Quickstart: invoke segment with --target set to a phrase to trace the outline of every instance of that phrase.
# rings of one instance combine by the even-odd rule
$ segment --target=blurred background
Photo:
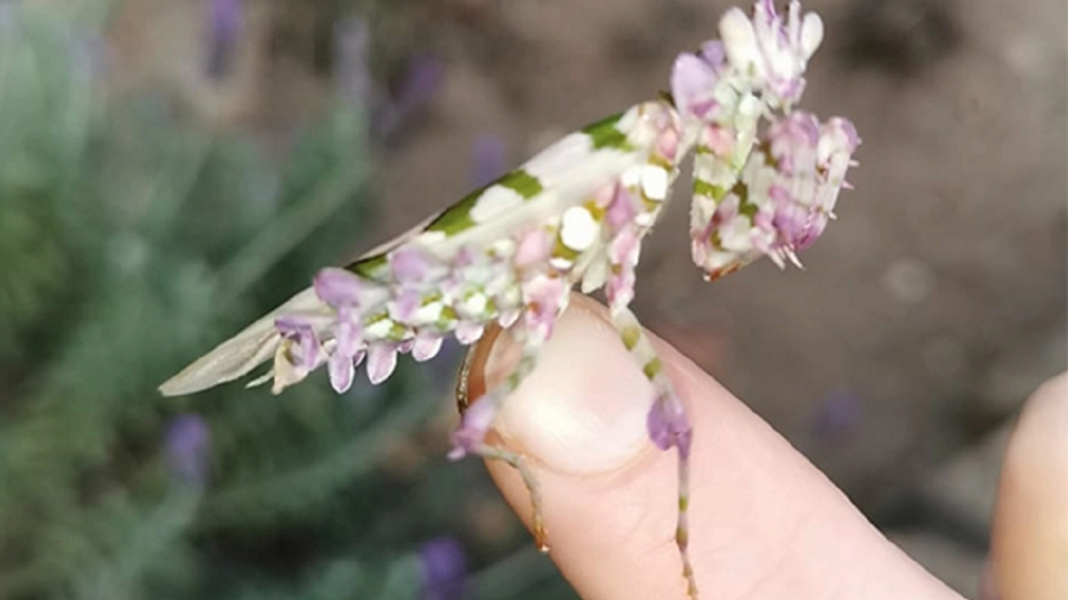
[[[361,383],[339,398],[320,375],[278,397],[233,385],[191,397],[164,400],[154,390],[164,378],[309,282],[318,267],[351,258],[496,176],[562,134],[654,94],[665,85],[673,55],[712,36],[727,0],[0,0],[0,600],[121,600],[576,599],[574,593],[533,546],[475,461],[445,462],[458,348],[420,369],[408,363],[383,388]],[[673,208],[644,251],[635,308],[644,321],[721,380],[827,472],[893,540],[951,585],[973,598],[979,584],[1001,447],[1020,404],[1040,382],[1066,366],[1066,6],[1059,0],[810,0],[826,19],[826,41],[812,65],[805,104],[820,114],[852,117],[865,140],[836,224],[804,258],[808,270],[780,273],[768,261],[708,286],[688,259],[684,181]]]

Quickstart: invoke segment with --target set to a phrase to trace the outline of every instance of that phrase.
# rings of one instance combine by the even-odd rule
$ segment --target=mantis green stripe
[[[529,200],[535,197],[544,191],[544,188],[539,180],[522,169],[517,169],[502,176],[495,184],[513,190],[522,196],[525,200]]]
[[[633,151],[634,149],[627,139],[626,135],[616,127],[623,115],[622,113],[607,118],[592,124],[584,128],[582,132],[586,134],[591,138],[594,149],[611,148],[626,151]]]
[[[378,280],[387,264],[387,257],[386,253],[383,253],[365,258],[352,263],[346,267],[347,270],[361,277],[371,280]]]
[[[485,192],[493,186],[501,186],[514,191],[528,201],[543,192],[544,188],[539,180],[521,169],[506,174],[496,181],[473,192],[446,210],[429,224],[424,231],[444,233],[448,237],[472,228],[477,224],[471,217],[471,211]]]
[[[757,205],[749,201],[748,192],[748,187],[739,181],[731,190],[739,199],[739,213],[747,217],[752,220],[759,210]],[[694,178],[693,186],[695,195],[711,197],[716,203],[723,199],[727,194],[727,190],[723,187],[714,185],[706,181]]]
[[[658,357],[654,357],[643,366],[643,372],[649,380],[653,380],[662,372],[662,363]]]
[[[471,217],[471,210],[488,189],[494,186],[504,187],[517,193],[526,200],[531,200],[545,190],[540,180],[521,169],[510,172],[493,182],[469,194],[441,214],[426,227],[425,231],[438,232],[451,236],[466,230],[477,225]],[[350,264],[346,268],[357,275],[370,280],[382,280],[383,270],[387,264],[387,253],[381,253]]]
[[[739,213],[747,217],[752,221],[757,213],[758,209],[757,205],[749,201],[748,186],[739,181],[732,190],[739,198]]]
[[[694,194],[701,196],[706,196],[711,198],[717,202],[723,199],[727,192],[723,187],[714,185],[704,180],[695,178],[693,184]]]

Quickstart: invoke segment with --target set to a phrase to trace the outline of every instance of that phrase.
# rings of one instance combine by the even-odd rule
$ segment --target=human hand
[[[585,600],[635,600],[685,598],[685,589],[673,536],[675,520],[675,454],[657,451],[647,439],[645,421],[652,390],[619,341],[602,306],[576,294],[542,354],[540,366],[505,404],[495,430],[510,448],[524,453],[539,478],[552,558]],[[657,350],[686,405],[694,428],[690,537],[696,575],[704,598],[719,600],[758,600],[838,598],[935,600],[961,598],[885,539],[832,483],[754,413],[681,354],[657,338]],[[1068,386],[1068,377],[1062,376],[1042,388],[1030,402],[1007,452],[995,521],[992,554],[1002,600],[1051,600],[1068,598]],[[468,386],[474,398],[505,376],[519,352],[505,335],[488,335],[475,351]],[[530,501],[519,474],[500,462],[489,462],[488,468],[508,501],[529,526]]]

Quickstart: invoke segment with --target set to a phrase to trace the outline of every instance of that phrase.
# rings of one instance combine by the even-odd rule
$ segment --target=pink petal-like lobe
[[[368,349],[367,354],[367,371],[369,380],[373,385],[377,385],[388,379],[395,369],[397,364],[397,348],[392,343],[386,342],[380,342],[371,345]]]

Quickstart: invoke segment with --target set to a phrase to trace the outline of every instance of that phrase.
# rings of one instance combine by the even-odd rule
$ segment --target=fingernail
[[[573,296],[570,306],[555,325],[552,337],[542,350],[537,368],[507,400],[495,423],[495,430],[508,446],[533,458],[543,466],[559,472],[586,475],[611,472],[637,459],[653,447],[646,433],[646,418],[653,399],[653,389],[622,344],[603,307],[583,297]],[[469,374],[468,393],[472,399],[503,381],[518,362],[523,350],[506,331],[494,338],[488,335],[483,347],[474,348]]]

